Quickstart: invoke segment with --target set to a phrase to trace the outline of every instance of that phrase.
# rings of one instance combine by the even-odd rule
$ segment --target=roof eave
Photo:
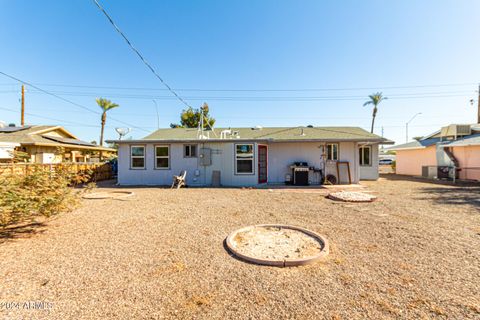
[[[83,146],[70,144],[50,143],[42,143],[35,142],[31,143],[19,143],[22,145],[40,146],[55,147],[64,147],[72,149],[84,149],[89,150],[102,151],[117,152],[117,150],[112,148],[101,147]]]
[[[106,140],[107,143],[124,144],[128,144],[137,143],[141,144],[150,143],[211,143],[244,142],[262,142],[283,143],[287,143],[291,142],[295,143],[302,142],[365,142],[383,144],[394,144],[394,142],[389,140],[383,139],[315,139],[277,139],[267,138],[263,139],[253,138],[250,139],[246,138],[240,138],[238,139],[147,139],[125,140]]]
[[[426,146],[416,146],[418,147],[413,147],[397,148],[394,147],[388,148],[388,151],[395,151],[410,150],[414,150],[425,149],[428,147]]]

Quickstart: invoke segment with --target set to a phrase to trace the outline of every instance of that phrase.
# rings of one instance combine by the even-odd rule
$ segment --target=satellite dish
[[[119,135],[119,140],[121,140],[123,136],[127,135],[131,130],[130,128],[124,128],[118,127],[114,129],[116,130],[116,131]]]

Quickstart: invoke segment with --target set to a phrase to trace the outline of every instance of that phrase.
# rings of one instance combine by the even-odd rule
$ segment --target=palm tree
[[[106,115],[107,111],[117,107],[120,105],[111,102],[110,100],[102,98],[97,98],[96,101],[99,106],[103,111],[101,117],[101,129],[100,142],[100,146],[103,146],[104,126],[105,128],[106,119]]]
[[[373,109],[372,120],[371,129],[371,133],[373,133],[374,127],[375,118],[378,110],[377,108],[381,101],[388,99],[382,95],[382,92],[378,92],[376,93],[368,96],[370,100],[364,103],[363,106],[367,106],[368,105],[373,104],[374,108]]]

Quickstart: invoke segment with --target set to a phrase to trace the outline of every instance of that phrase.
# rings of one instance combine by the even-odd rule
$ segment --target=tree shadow
[[[438,204],[451,205],[469,205],[474,207],[480,210],[480,186],[460,187],[452,186],[454,187],[426,187],[420,189],[424,197],[419,199],[426,200],[432,200]]]
[[[436,180],[424,178],[393,174],[382,174],[381,177],[392,181],[405,181],[425,184],[417,188],[417,191],[423,196],[416,199],[433,201],[438,204],[449,205],[469,205],[480,210],[480,182],[468,181],[456,181],[455,183],[452,181]]]
[[[0,228],[0,244],[13,240],[17,239],[28,238],[36,234],[44,233],[46,224],[42,222],[31,222],[25,224],[10,226],[4,228]]]
[[[419,176],[414,176],[402,175],[391,173],[384,174],[380,174],[380,177],[392,181],[405,181],[422,183],[438,185],[451,186],[468,187],[472,186],[473,187],[477,186],[480,187],[480,181],[464,180],[457,180],[454,182],[451,180],[439,180],[427,178]]]

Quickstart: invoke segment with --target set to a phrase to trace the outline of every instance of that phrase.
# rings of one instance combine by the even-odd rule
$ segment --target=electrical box
[[[212,164],[211,153],[212,155],[212,150],[209,148],[200,148],[199,156],[200,160],[200,165],[203,166],[209,166]]]

